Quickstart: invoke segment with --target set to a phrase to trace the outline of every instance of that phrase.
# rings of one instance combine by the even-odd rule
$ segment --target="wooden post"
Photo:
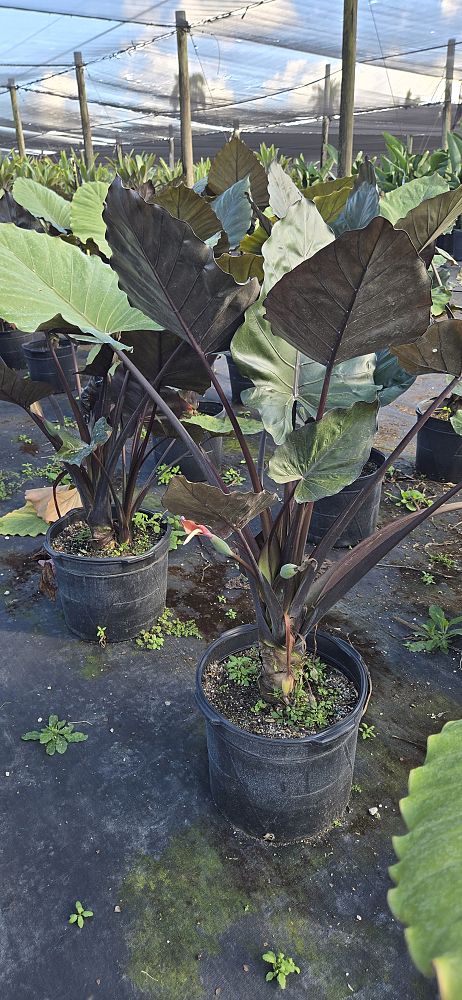
[[[342,74],[339,129],[339,153],[338,176],[346,176],[351,175],[353,153],[355,69],[358,0],[344,0],[342,58]]]
[[[411,134],[407,134],[406,139],[406,147],[408,154],[412,154],[413,148],[413,135]]]
[[[10,78],[8,81],[8,87],[10,94],[11,104],[16,136],[17,146],[20,157],[26,157],[26,150],[20,112],[17,95],[17,89],[14,78]]]
[[[175,166],[175,143],[173,130],[173,126],[169,126],[168,142],[169,152],[168,159],[169,167],[172,171]]]
[[[194,183],[193,154],[191,119],[190,86],[188,62],[188,39],[189,27],[184,10],[176,10],[176,24],[179,76],[179,93],[181,136],[181,157],[183,168],[184,179],[187,186],[192,187]]]
[[[452,95],[452,90],[454,70],[454,66],[455,48],[456,40],[452,38],[448,40],[447,47],[446,74],[444,103],[442,117],[442,147],[446,150],[448,145],[447,136],[451,129]]]
[[[324,95],[323,100],[322,136],[320,160],[320,166],[323,166],[327,158],[327,147],[329,135],[330,111],[331,96],[330,75],[331,68],[330,64],[326,64],[325,69]]]
[[[78,90],[84,147],[85,162],[87,167],[90,167],[94,158],[90,120],[86,95],[86,91],[84,71],[84,66],[82,58],[82,54],[79,50],[74,53],[74,60]]]
[[[239,119],[234,119],[233,122],[233,129],[232,133],[231,138],[239,138],[240,136],[240,123]]]

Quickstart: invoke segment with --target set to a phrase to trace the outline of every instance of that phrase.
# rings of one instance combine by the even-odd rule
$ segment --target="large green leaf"
[[[266,173],[263,167],[252,150],[238,137],[234,137],[219,150],[212,163],[208,178],[208,188],[213,195],[220,195],[238,181],[249,176],[253,201],[261,208],[268,206],[268,190]]]
[[[63,198],[52,190],[29,178],[18,177],[15,181],[13,187],[13,196],[15,200],[34,216],[50,223],[59,231],[65,232],[71,228],[71,203]]]
[[[393,915],[407,926],[406,939],[411,956],[418,969],[429,977],[436,971],[441,1000],[460,1000],[462,992],[462,720],[448,722],[439,734],[429,736],[425,764],[411,771],[409,778],[409,794],[399,804],[408,833],[392,839],[398,862],[389,869],[391,877],[397,886],[388,892],[388,901]]]
[[[358,402],[348,409],[332,409],[318,422],[311,422],[292,432],[283,444],[276,449],[269,463],[269,475],[275,482],[284,483],[300,480],[295,492],[295,499],[299,502],[315,501],[338,493],[357,478],[369,457],[376,428],[377,403]]]
[[[98,256],[84,254],[80,249],[51,236],[20,230],[15,225],[0,225],[0,316],[27,332],[34,332],[44,323],[60,316],[68,323],[89,334],[109,334],[127,330],[158,329],[157,324],[129,305],[126,295],[118,287],[116,274]]]
[[[266,298],[266,314],[274,334],[282,337],[302,352],[322,364],[332,364],[410,340],[416,340],[427,328],[431,301],[430,281],[424,264],[405,235],[395,230],[387,220],[376,217],[363,229],[345,233],[310,259],[305,261],[278,281]]]
[[[448,319],[443,321],[432,323],[424,334],[417,342],[396,347],[394,352],[403,368],[408,372],[415,375],[421,375],[433,372],[444,372],[451,375],[462,375],[462,320]]]
[[[176,186],[172,185],[164,189],[161,193],[150,200],[164,208],[174,217],[188,224],[199,239],[205,241],[220,231],[220,222],[209,203],[193,190],[182,183]]]
[[[104,205],[108,190],[109,184],[101,181],[90,181],[83,184],[76,190],[71,204],[70,223],[73,234],[84,244],[91,238],[98,248],[106,257],[110,257],[111,251],[105,237],[106,228],[102,216]]]
[[[3,191],[0,198],[0,223],[12,223],[22,228],[43,231],[43,226],[39,220],[15,201],[12,195],[9,191]]]
[[[279,219],[283,219],[287,213],[288,209],[302,199],[302,194],[290,177],[283,169],[279,163],[275,160],[270,165],[268,171],[268,190],[271,209]]]
[[[248,175],[233,185],[213,200],[212,205],[213,211],[220,221],[223,229],[227,235],[230,248],[234,249],[238,246],[250,227],[252,219],[252,209],[248,196],[250,192],[250,183]]]
[[[266,295],[282,275],[333,240],[333,234],[310,201],[303,199],[287,208],[284,218],[274,224],[271,235],[263,245],[264,271],[264,282],[260,296],[247,312],[244,323],[232,339],[232,354],[241,371],[255,383],[255,389],[245,390],[245,402],[258,409],[265,427],[277,443],[281,443],[292,430],[292,411],[296,399],[315,407],[321,370],[284,341],[273,336],[270,325],[264,317],[264,302]]]
[[[259,285],[255,278],[240,286],[216,264],[211,250],[197,238],[188,225],[174,218],[161,206],[146,203],[133,191],[124,188],[117,179],[110,187],[104,216],[107,227],[107,238],[113,250],[111,265],[118,274],[120,284],[134,304],[161,325],[187,342],[189,330],[205,351],[211,353],[227,347],[232,334],[258,293]]]
[[[450,229],[462,211],[462,184],[454,189],[438,195],[417,206],[396,222],[396,228],[407,232],[415,248],[420,252],[433,242],[442,234]]]
[[[455,176],[460,178],[462,174],[462,137],[449,131],[447,138],[448,144],[448,150],[450,158],[452,172]]]
[[[16,404],[27,410],[36,402],[52,394],[54,390],[54,387],[44,382],[37,382],[21,376],[17,372],[12,370],[0,359],[0,400]]]
[[[439,194],[448,191],[449,185],[440,174],[436,173],[423,177],[417,178],[406,183],[385,194],[381,197],[379,205],[380,215],[386,218],[394,225],[411,211],[425,201],[433,198]]]
[[[31,502],[27,502],[24,507],[12,511],[0,517],[0,535],[27,536],[35,537],[46,533],[48,529],[48,523],[41,519],[37,514],[35,508]]]
[[[205,524],[221,537],[227,537],[233,529],[241,529],[255,517],[274,503],[277,498],[275,494],[264,491],[258,493],[248,492],[236,492],[224,493],[219,488],[203,483],[191,483],[183,476],[175,476],[170,482],[162,500],[163,505],[170,513],[184,516]]]
[[[184,425],[196,425],[213,434],[224,435],[234,433],[234,429],[228,417],[219,417],[199,412],[183,418]],[[247,417],[237,417],[241,431],[246,435],[252,435],[260,433],[263,429],[260,421]]]

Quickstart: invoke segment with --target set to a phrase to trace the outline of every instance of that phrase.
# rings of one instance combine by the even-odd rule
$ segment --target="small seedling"
[[[415,638],[405,642],[405,647],[414,652],[433,652],[439,650],[443,652],[448,652],[453,639],[462,635],[462,615],[449,620],[441,608],[433,604],[429,608],[429,620],[422,625],[413,626],[413,634]]]
[[[226,617],[227,617],[231,620],[235,620],[237,617],[237,612],[233,609],[231,608],[226,611],[225,616]]]
[[[157,476],[157,481],[158,485],[168,485],[173,478],[180,473],[180,465],[172,465],[162,464],[158,467]]]
[[[369,725],[365,722],[362,722],[359,728],[360,733],[363,740],[375,739],[377,735],[374,725]]]
[[[33,444],[32,438],[24,434],[20,434],[19,436],[18,434],[18,442],[29,445]]]
[[[332,826],[334,828],[338,828],[342,827],[342,823],[341,819],[338,818],[333,821]]]
[[[221,604],[225,604],[227,603],[227,599],[225,595],[223,594],[219,594],[217,597],[217,601]]]
[[[441,553],[434,553],[430,555],[430,559],[431,563],[435,563],[440,564],[449,569],[454,568],[456,564],[454,558],[448,554],[443,552]]]
[[[291,957],[286,957],[281,951],[276,954],[272,951],[268,951],[262,955],[262,959],[274,967],[265,976],[265,981],[271,981],[276,979],[281,989],[286,989],[287,976],[293,973],[300,974],[300,968],[296,965]]]
[[[142,630],[135,640],[137,646],[143,649],[156,650],[163,647],[165,640],[165,636],[186,637],[195,637],[201,639],[202,636],[193,619],[182,621],[178,618],[173,617],[173,612],[167,607],[150,630]]]
[[[355,783],[351,785],[351,789],[352,793],[356,794],[360,794],[362,793],[362,789],[360,785]]]
[[[224,666],[229,679],[235,683],[243,687],[248,687],[256,676],[258,672],[258,668],[254,658],[244,654],[236,654],[229,657]]]
[[[93,910],[85,909],[80,901],[75,901],[75,912],[71,913],[69,920],[69,924],[76,924],[79,929],[83,928],[85,920],[94,916]]]
[[[400,489],[398,497],[390,493],[385,494],[394,501],[397,506],[403,506],[408,510],[414,512],[426,507],[431,506],[432,502],[421,490],[412,488],[410,489]]]
[[[267,703],[263,699],[259,699],[250,709],[253,714],[258,715],[267,708]]]
[[[81,732],[75,732],[73,724],[65,721],[60,721],[57,715],[49,715],[48,724],[39,731],[29,731],[22,735],[21,739],[25,741],[38,741],[45,746],[46,754],[50,756],[54,755],[55,753],[64,754],[68,748],[69,743],[86,741],[89,737]]]
[[[233,467],[230,467],[223,471],[222,476],[223,482],[227,485],[242,485],[245,481],[245,479],[237,469]]]
[[[105,648],[107,644],[107,627],[98,625],[96,628],[97,639],[99,644],[101,648]]]
[[[436,582],[434,577],[430,572],[424,571],[423,570],[421,577],[421,581],[427,586],[433,585]]]
[[[393,481],[397,470],[396,469],[392,464],[387,470],[385,474],[385,478],[390,480]]]

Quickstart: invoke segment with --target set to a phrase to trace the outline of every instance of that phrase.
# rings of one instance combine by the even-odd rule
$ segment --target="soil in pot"
[[[276,738],[298,738],[314,734],[346,717],[357,702],[357,692],[353,683],[337,669],[321,661],[319,657],[308,655],[303,670],[310,687],[301,678],[290,704],[280,703],[270,704],[262,700],[258,684],[261,662],[258,647],[254,646],[237,655],[233,654],[223,661],[210,663],[204,672],[202,679],[205,696],[214,707],[231,722],[248,732]]]
[[[416,446],[416,471],[435,481],[456,483],[462,480],[462,436],[456,433],[449,419],[449,414],[446,408],[442,407],[440,411],[430,417],[417,433]],[[428,399],[419,404],[416,409],[417,417],[421,416],[432,402]]]
[[[107,642],[123,641],[136,637],[144,628],[149,628],[165,608],[167,585],[168,557],[170,530],[159,518],[159,532],[148,527],[135,537],[133,546],[114,548],[109,555],[93,554],[88,527],[82,520],[82,512],[76,509],[51,525],[46,536],[45,548],[53,563],[59,594],[67,627],[80,638],[97,641],[97,629],[103,629]],[[129,548],[143,551],[130,553]],[[147,521],[152,519],[146,511]]]
[[[31,380],[46,382],[54,387],[57,392],[63,391],[52,355],[45,339],[39,339],[24,345],[24,353]],[[74,356],[70,342],[67,337],[60,337],[56,352],[59,362],[72,389],[75,389],[75,367]]]
[[[4,330],[0,331],[0,357],[9,368],[16,370],[21,370],[26,368],[26,359],[23,350],[23,346],[32,340],[33,334],[23,332],[23,331],[10,329],[12,330]]]
[[[336,495],[317,501],[314,506],[310,527],[309,542],[317,542],[323,537],[334,521],[353,501],[361,490],[367,485],[368,479],[384,461],[384,455],[376,449],[372,449],[370,458],[364,467],[360,477]],[[358,512],[337,541],[336,547],[347,547],[355,545],[372,534],[375,530],[377,525],[381,495],[381,482],[379,482],[369,494]]]
[[[219,668],[233,656],[241,654],[257,643],[258,631],[254,625],[239,627],[225,633],[211,644],[199,663],[196,678],[196,700],[206,722],[210,783],[213,801],[233,826],[254,837],[286,842],[314,837],[326,830],[344,812],[350,796],[359,724],[369,693],[369,675],[360,655],[345,641],[318,630],[316,636],[307,636],[307,650],[321,660],[335,685],[336,670],[346,678],[343,708],[339,687],[336,696],[334,713],[346,710],[344,717],[309,735],[266,735],[248,730],[231,720],[210,702],[205,689],[218,664]],[[230,714],[238,709],[229,706]],[[256,704],[252,692],[252,705]]]
[[[176,439],[165,456],[165,464],[169,466],[178,466],[180,472],[191,482],[200,482],[205,481],[204,473],[194,458],[190,455],[185,453],[186,447],[182,441]],[[200,446],[217,469],[221,469],[223,445],[223,438],[218,435],[213,436],[205,434]],[[210,400],[201,400],[198,407],[198,413],[221,417],[225,415],[221,402]],[[159,462],[172,442],[171,438],[155,439],[154,458],[155,462]]]

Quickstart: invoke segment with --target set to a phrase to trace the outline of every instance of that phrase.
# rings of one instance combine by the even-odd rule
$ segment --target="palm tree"
[[[193,109],[205,108],[206,104],[206,99],[205,80],[202,74],[198,72],[189,76],[191,101],[191,105]],[[170,99],[173,111],[178,112],[179,108],[179,78],[177,73],[175,83],[170,95]]]

